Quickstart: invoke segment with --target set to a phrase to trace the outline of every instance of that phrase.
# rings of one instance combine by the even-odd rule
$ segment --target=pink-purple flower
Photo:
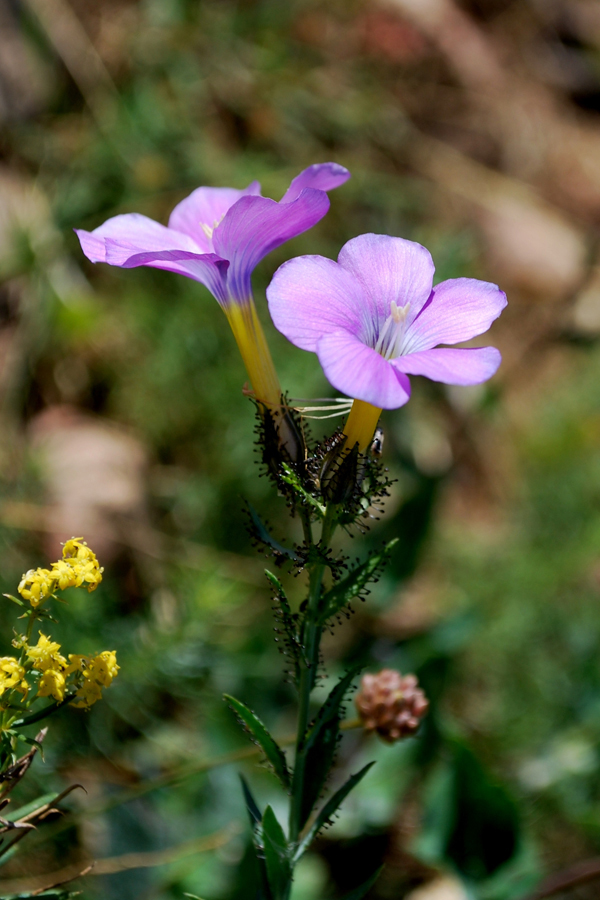
[[[434,264],[430,253],[418,243],[387,235],[365,234],[348,241],[340,251],[337,262],[320,256],[297,257],[280,266],[267,291],[270,313],[277,328],[296,346],[316,353],[330,383],[340,392],[384,410],[400,407],[410,398],[409,375],[422,375],[439,382],[456,385],[471,385],[483,382],[496,373],[502,357],[494,347],[472,348],[439,347],[466,341],[485,332],[506,306],[506,296],[496,285],[469,278],[450,279],[433,287]]]
[[[251,295],[251,274],[258,263],[272,250],[315,225],[328,212],[329,200],[326,192],[344,183],[351,176],[347,169],[334,163],[314,164],[296,176],[280,202],[261,196],[260,183],[254,182],[244,189],[200,187],[175,207],[166,227],[143,215],[134,213],[115,216],[91,232],[76,229],[84,253],[93,262],[102,262],[121,267],[149,266],[175,272],[199,281],[206,286],[226,310],[231,304],[247,304]]]

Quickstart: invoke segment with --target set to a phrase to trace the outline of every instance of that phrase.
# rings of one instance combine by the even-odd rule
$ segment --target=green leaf
[[[231,696],[226,694],[224,698],[229,704],[260,746],[269,762],[285,788],[289,790],[291,783],[290,775],[283,752],[274,740],[260,719],[245,705]]]
[[[9,599],[13,602],[22,607],[26,605],[25,604],[22,600],[18,598],[13,595],[6,593],[4,593],[3,596]]]
[[[41,893],[38,891],[15,894],[4,895],[1,900],[30,900],[30,898],[41,898],[41,900],[70,900],[81,895],[81,891],[71,891],[67,889],[59,889],[49,889]]]
[[[262,834],[265,858],[269,884],[273,900],[286,900],[288,889],[292,874],[292,869],[288,844],[284,832],[271,807],[267,805],[262,822]]]
[[[40,753],[41,758],[45,763],[44,754],[44,749],[42,743],[33,738],[22,735],[19,735],[19,740],[27,744],[36,748]]]
[[[308,819],[332,767],[337,745],[341,714],[340,707],[352,681],[362,667],[355,666],[334,686],[320,710],[307,734],[301,750],[305,755],[304,786],[301,811],[301,828]]]
[[[320,518],[324,517],[326,509],[325,506],[309,493],[303,486],[298,476],[289,465],[283,463],[281,467],[280,478],[291,487],[304,502],[315,510]]]
[[[302,655],[302,646],[298,631],[298,617],[292,611],[281,581],[266,568],[265,573],[274,590],[274,598],[277,605],[275,609],[275,618],[283,630],[286,654],[294,665],[295,680],[297,685],[300,677],[300,666]]]
[[[360,886],[352,891],[343,898],[343,900],[361,900],[375,883],[381,873],[383,867],[380,867],[371,877]]]
[[[321,599],[318,623],[322,626],[335,615],[355,597],[360,595],[365,589],[368,583],[375,580],[389,557],[392,549],[399,540],[393,539],[380,551],[371,555],[365,562],[358,565],[343,579],[328,590]]]
[[[253,828],[262,821],[262,816],[248,784],[244,776],[240,774],[241,783],[247,810],[249,815],[252,828]]]
[[[259,896],[264,897],[270,900],[269,895],[268,876],[265,862],[261,828],[262,816],[260,810],[244,777],[240,775],[244,796],[252,830],[252,837],[262,888],[261,892]]]
[[[363,778],[374,764],[374,762],[370,762],[357,773],[349,778],[334,794],[321,810],[304,838],[298,847],[294,859],[296,861],[304,854],[321,829],[331,822],[333,816],[345,798],[351,791]]]
[[[298,560],[297,554],[293,551],[273,538],[257,512],[250,503],[246,500],[246,506],[250,520],[251,532],[252,537],[263,545],[270,547],[276,557],[284,557],[294,561]]]
[[[52,802],[57,796],[55,792],[53,792],[41,796],[19,808],[7,811],[3,814],[6,819],[10,821],[15,821],[23,817],[45,805]]]

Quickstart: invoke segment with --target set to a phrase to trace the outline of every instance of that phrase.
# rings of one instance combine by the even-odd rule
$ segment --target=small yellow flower
[[[63,559],[53,564],[53,569],[61,589],[72,586],[80,586],[86,582],[88,592],[94,591],[102,579],[103,568],[99,566],[97,558],[93,552],[81,538],[72,538],[63,545]]]
[[[40,633],[37,645],[27,647],[26,652],[27,657],[32,661],[35,669],[43,673],[50,669],[59,671],[67,668],[67,660],[58,652],[60,649],[60,644],[52,641],[44,634]]]
[[[116,656],[116,651],[104,651],[90,660],[88,666],[88,671],[85,673],[85,677],[98,683],[104,687],[108,687],[117,675],[120,667],[117,665]]]
[[[14,657],[2,657],[0,660],[0,697],[7,690],[13,689],[21,692],[25,696],[29,690],[29,686],[25,679],[25,670]]]
[[[52,595],[56,587],[53,573],[47,569],[39,568],[35,570],[31,569],[23,575],[18,590],[22,597],[30,602],[33,607],[39,606],[48,596]]]
[[[79,699],[70,704],[75,707],[82,708],[89,708],[96,702],[102,698],[101,686],[93,682],[87,681],[76,691],[76,697]]]
[[[78,700],[71,705],[87,709],[102,697],[101,687],[109,687],[119,670],[116,659],[116,651],[105,650],[94,657],[70,654],[66,674],[71,674],[79,671],[83,676],[83,681],[76,693]]]
[[[79,587],[83,581],[82,575],[78,568],[63,560],[60,560],[52,564],[52,574],[55,580],[57,586],[60,590],[64,590],[70,587]]]
[[[60,703],[64,698],[66,681],[63,672],[57,669],[48,668],[43,674],[38,684],[38,689],[37,696],[42,697],[51,696]]]
[[[83,561],[92,560],[97,566],[97,558],[93,552],[82,538],[72,538],[63,544],[63,550],[62,555],[64,560],[73,559],[79,561]]]
[[[94,591],[101,582],[102,578],[103,568],[99,567],[96,560],[93,561],[89,560],[79,564],[78,568],[79,574],[83,582],[87,583],[87,588],[88,592]]]
[[[103,568],[99,566],[97,558],[93,552],[81,538],[72,538],[63,545],[63,558],[52,564],[51,570],[39,568],[30,570],[24,574],[18,588],[19,593],[35,607],[39,606],[45,599],[53,594],[56,589],[64,590],[70,587],[79,587],[85,584],[89,593],[95,590],[102,580]]]
[[[69,654],[69,663],[64,674],[69,675],[79,671],[85,675],[86,667],[88,663],[89,657],[83,655]]]

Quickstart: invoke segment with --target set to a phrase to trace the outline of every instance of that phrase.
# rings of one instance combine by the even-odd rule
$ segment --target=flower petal
[[[194,240],[189,236],[170,229],[143,215],[135,213],[113,216],[92,232],[76,229],[84,254],[93,262],[109,262],[106,257],[106,240],[111,239],[113,249],[110,265],[123,265],[124,261],[133,254],[147,251],[184,250],[198,253],[202,252]]]
[[[205,285],[223,306],[227,306],[227,271],[230,263],[213,254],[199,254],[186,251],[170,250],[166,251],[152,251],[132,255],[119,265],[126,268],[131,268],[141,266],[148,266],[178,273],[195,280]],[[107,262],[111,262],[112,242],[107,239]],[[117,246],[117,254],[122,252]]]
[[[169,228],[177,230],[192,237],[203,252],[212,252],[212,240],[202,228],[202,224],[213,230],[220,222],[229,208],[243,196],[250,195],[260,195],[261,187],[259,182],[255,181],[243,190],[227,188],[199,187],[177,205],[173,210],[169,219]]]
[[[344,167],[335,163],[330,162],[321,164],[315,164],[310,166],[293,179],[288,189],[280,202],[285,203],[291,202],[297,198],[303,189],[310,188],[326,191],[331,190],[341,185],[351,177],[349,171]]]
[[[398,371],[380,355],[347,332],[340,331],[324,335],[319,341],[317,347],[317,355],[327,378],[336,389],[349,396],[369,403],[378,408],[387,409],[397,408],[405,404],[410,396],[410,383],[406,375]]]
[[[325,215],[329,207],[329,199],[325,192],[308,188],[303,191],[297,199],[290,203],[279,203],[267,198],[252,196],[244,196],[232,206],[214,232],[213,237],[214,250],[221,257],[230,260],[229,285],[233,297],[242,300],[250,293],[250,276],[257,263],[274,249],[290,239],[309,229]]]
[[[454,385],[472,385],[482,383],[496,373],[501,361],[501,354],[495,347],[466,349],[440,348],[426,350],[399,357],[389,362],[397,371],[409,374],[426,376],[432,380]]]
[[[361,287],[352,275],[332,260],[319,256],[296,257],[283,264],[276,272],[266,292],[271,316],[277,329],[294,344],[304,350],[316,352],[318,340],[325,334],[335,331],[347,331],[359,338],[364,330],[363,318],[367,305]]]
[[[507,304],[506,295],[494,284],[468,278],[446,280],[435,287],[428,302],[407,331],[405,348],[407,352],[426,350],[441,343],[453,344],[470,339],[487,331],[493,322],[500,314]]]
[[[408,327],[429,298],[433,284],[434,264],[429,251],[418,243],[386,235],[369,233],[361,235],[348,241],[342,248],[337,261],[360,281],[380,328],[389,315],[392,300],[400,306],[410,305],[406,321]]]

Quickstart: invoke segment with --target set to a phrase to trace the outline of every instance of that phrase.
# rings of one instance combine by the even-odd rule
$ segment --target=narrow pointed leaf
[[[295,855],[296,861],[304,854],[321,829],[329,823],[343,801],[351,791],[363,778],[374,764],[374,761],[366,765],[357,773],[349,778],[334,794],[321,810],[304,838],[300,844]]]
[[[269,762],[285,788],[289,790],[291,781],[284,754],[259,718],[247,707],[242,703],[229,695],[224,695],[224,698],[229,704],[260,746]]]
[[[273,900],[286,900],[292,873],[292,869],[288,844],[284,832],[271,807],[267,806],[262,821],[262,835],[264,847],[264,852],[269,884]]]
[[[381,867],[366,881],[360,886],[344,896],[343,900],[361,900],[375,883],[381,873],[383,867]]]
[[[250,521],[251,536],[260,543],[268,547],[272,550],[275,557],[284,557],[294,561],[298,559],[297,554],[292,550],[279,542],[273,537],[255,509],[249,502],[246,502],[247,509]]]
[[[317,714],[307,734],[304,744],[305,749],[309,750],[319,743],[324,728],[333,720],[339,720],[341,716],[340,707],[353,680],[363,667],[361,665],[352,667],[333,688]]]
[[[312,507],[316,512],[319,518],[323,518],[325,514],[325,506],[321,503],[311,494],[304,488],[298,475],[294,472],[292,468],[284,462],[281,467],[282,470],[280,474],[281,479],[291,487],[299,498],[307,505]]]
[[[295,679],[297,685],[300,675],[300,664],[302,656],[302,646],[298,631],[298,617],[293,613],[286,594],[280,580],[266,568],[265,573],[274,591],[275,609],[275,615],[278,625],[282,628],[286,654],[293,664]]]
[[[392,548],[399,540],[393,539],[381,551],[373,554],[364,562],[352,569],[347,576],[332,587],[325,593],[321,600],[319,616],[319,624],[323,625],[334,616],[355,597],[364,592],[368,584],[376,579],[390,555]]]
[[[253,828],[262,821],[262,815],[254,798],[250,788],[244,776],[240,774],[240,778],[246,806],[252,828]]]
[[[333,688],[318,713],[306,736],[303,748],[306,757],[301,814],[301,828],[309,818],[332,767],[336,751],[342,712],[340,707],[352,681],[361,667],[353,667]]]
[[[271,900],[268,882],[268,878],[264,853],[261,827],[262,815],[245,778],[240,775],[244,797],[250,821],[252,832],[252,838],[259,874],[261,885],[262,885],[257,896],[257,900]]]

